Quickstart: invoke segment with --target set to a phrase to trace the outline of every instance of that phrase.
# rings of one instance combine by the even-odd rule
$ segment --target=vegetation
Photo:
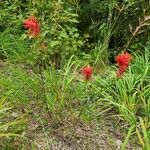
[[[62,0],[53,0],[49,1],[43,0],[31,0],[27,1],[17,0],[4,0],[1,2],[0,19],[0,26],[1,30],[0,39],[0,130],[0,146],[2,150],[35,149],[102,149],[138,149],[149,150],[150,146],[150,9],[149,11],[150,4],[148,0],[112,0],[111,2],[106,0],[70,0],[66,1]]]

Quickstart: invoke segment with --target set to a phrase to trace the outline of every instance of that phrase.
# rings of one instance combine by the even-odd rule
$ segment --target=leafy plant
[[[144,150],[148,150],[150,146],[150,141],[149,143],[150,139],[150,136],[148,130],[148,129],[150,126],[150,122],[149,121],[149,126],[148,126],[145,124],[147,124],[140,116],[139,121],[140,119],[140,123],[142,135],[141,134],[138,128],[136,128],[136,133],[140,143],[142,146]],[[143,139],[142,137],[143,135]]]

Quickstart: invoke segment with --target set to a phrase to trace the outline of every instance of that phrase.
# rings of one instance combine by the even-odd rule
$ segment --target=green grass
[[[62,123],[65,124],[69,121],[70,124],[75,125],[80,122],[88,123],[93,123],[101,120],[101,116],[105,114],[109,114],[113,116],[117,116],[120,121],[122,120],[131,126],[122,146],[122,149],[125,149],[130,137],[134,137],[137,136],[142,147],[146,150],[149,146],[149,132],[150,122],[149,118],[150,106],[149,99],[150,101],[150,87],[149,83],[150,79],[149,74],[150,73],[149,66],[150,64],[148,52],[147,48],[142,55],[135,54],[132,64],[129,69],[122,78],[117,79],[115,72],[115,68],[110,68],[100,75],[95,73],[90,81],[85,81],[80,72],[83,63],[72,56],[63,68],[59,70],[47,66],[46,69],[41,68],[38,72],[34,72],[31,67],[26,66],[25,63],[21,63],[17,64],[16,62],[10,63],[12,61],[5,62],[7,66],[7,69],[2,69],[1,74],[1,93],[7,97],[9,103],[14,105],[18,110],[18,106],[22,104],[26,107],[25,105],[32,101],[36,102],[41,101],[45,102],[46,110],[50,115],[52,128],[60,127]],[[8,132],[2,132],[4,128],[18,124],[20,121],[16,120],[0,125],[1,132],[0,136],[22,136],[16,133]],[[13,108],[5,107],[3,97],[1,100],[1,113]],[[27,110],[27,112],[32,113],[32,110]],[[141,130],[138,128],[140,123]],[[136,130],[136,134],[131,134],[135,132]]]
[[[26,34],[27,31],[20,29],[21,20],[16,20],[15,25],[20,28],[15,29],[11,26],[1,33],[0,38],[0,119],[0,145],[5,149],[10,149],[17,148],[21,149],[27,146],[30,149],[36,149],[34,138],[37,140],[38,134],[43,133],[46,140],[46,147],[50,147],[49,136],[56,137],[55,141],[62,141],[68,144],[75,143],[82,141],[82,137],[86,139],[86,135],[84,131],[90,131],[93,133],[88,133],[90,138],[98,134],[98,141],[103,140],[102,145],[113,144],[112,141],[116,141],[118,132],[115,128],[119,127],[119,139],[122,143],[118,146],[123,150],[133,147],[139,146],[145,150],[149,150],[150,144],[150,53],[150,45],[149,43],[143,47],[143,51],[132,52],[133,60],[123,76],[119,79],[116,75],[117,68],[114,64],[108,64],[109,51],[109,41],[111,37],[116,30],[120,14],[116,18],[112,16],[114,10],[112,9],[117,5],[110,6],[109,11],[109,15],[107,19],[107,23],[100,26],[99,32],[103,34],[103,40],[94,46],[94,51],[87,53],[82,52],[86,41],[79,33],[77,27],[77,14],[72,12],[72,10],[65,7],[64,3],[56,2],[53,4],[49,3],[48,6],[44,2],[46,17],[46,22],[42,17],[43,23],[41,26],[41,36],[36,39],[30,39]],[[85,80],[81,72],[81,68],[89,63],[93,67],[94,72],[91,80]],[[36,15],[38,10],[42,14],[40,7],[35,7],[41,3],[32,1],[28,3],[34,6],[33,11]],[[48,45],[44,48],[40,48],[44,41]],[[10,25],[16,19],[11,19]],[[19,18],[24,18],[22,14]],[[104,132],[108,130],[106,135]],[[112,124],[107,124],[107,121]],[[81,135],[78,138],[77,134]],[[70,140],[70,143],[66,142]]]

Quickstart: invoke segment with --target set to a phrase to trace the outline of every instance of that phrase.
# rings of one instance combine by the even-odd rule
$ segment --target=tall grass
[[[114,8],[117,7],[113,1],[109,6],[108,11],[107,22],[98,27],[100,35],[98,43],[94,48],[94,51],[89,54],[90,58],[87,62],[82,60],[82,56],[86,57],[86,55],[80,50],[83,43],[82,39],[77,28],[78,16],[72,7],[66,7],[64,2],[60,1],[54,1],[54,3],[45,1],[42,2],[38,1],[30,1],[28,5],[33,6],[32,13],[38,16],[42,23],[41,37],[36,39],[28,39],[28,37],[23,30],[16,29],[15,31],[21,31],[15,34],[8,27],[0,36],[0,48],[1,46],[0,56],[2,63],[0,74],[0,90],[1,94],[0,101],[0,117],[3,121],[0,124],[0,137],[17,136],[21,135],[9,131],[21,122],[18,118],[12,121],[7,121],[7,115],[10,115],[9,111],[12,110],[11,103],[15,106],[22,104],[26,107],[24,104],[29,104],[28,102],[33,101],[37,103],[42,101],[44,105],[43,108],[48,111],[52,126],[50,127],[58,127],[65,124],[75,125],[78,122],[92,122],[100,120],[101,114],[112,115],[111,111],[121,120],[125,121],[129,125],[129,129],[122,146],[122,149],[125,149],[129,140],[132,135],[136,135],[143,149],[147,150],[150,146],[150,138],[149,134],[150,122],[150,46],[145,47],[142,52],[133,53],[134,57],[133,61],[128,70],[122,78],[117,78],[115,72],[116,68],[113,66],[108,66],[109,49],[110,39],[117,29],[117,23],[123,10],[126,8],[123,4],[117,17],[113,16]],[[87,81],[82,77],[81,70],[82,66],[90,62],[94,65],[94,71],[93,78]],[[42,43],[46,43],[45,48],[41,48]],[[106,70],[101,69],[105,66]],[[101,74],[96,74],[97,72],[101,72]],[[31,112],[35,110],[27,110]],[[130,43],[126,45],[128,47]]]
[[[113,106],[112,109],[114,109],[118,111],[118,115],[121,120],[126,120],[131,126],[131,127],[125,139],[124,144],[121,149],[125,149],[127,142],[135,129],[135,125],[137,127],[136,132],[140,142],[144,149],[148,150],[149,146],[149,142],[150,138],[149,134],[150,120],[149,113],[150,115],[150,102],[149,104],[150,98],[150,83],[150,63],[149,46],[147,50],[145,47],[145,51],[140,54],[135,53],[133,62],[129,68],[128,72],[121,78],[117,78],[113,77],[115,75],[113,74],[109,76],[111,77],[105,78],[99,78],[98,77],[97,82],[102,87],[97,89],[99,89],[103,88],[103,90],[100,90],[99,94],[101,98],[100,98],[104,103],[104,105],[108,105],[108,107]],[[139,132],[138,126],[139,128],[139,123],[141,127],[141,129]],[[103,97],[107,97],[104,100]]]
[[[11,114],[11,110],[14,108],[8,103],[10,102],[7,102],[8,97],[8,93],[6,96],[3,95],[0,100],[0,139],[5,137],[9,138],[7,137],[22,137],[22,135],[18,133],[15,133],[15,131],[13,131],[13,128],[19,126],[23,120],[24,119],[20,117],[19,119],[19,117],[15,119],[12,120],[13,116]],[[18,130],[16,129],[15,129],[16,131]]]

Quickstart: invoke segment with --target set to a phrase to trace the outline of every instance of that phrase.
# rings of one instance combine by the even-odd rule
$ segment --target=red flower
[[[82,69],[82,73],[86,80],[89,80],[92,76],[93,72],[93,68],[92,67],[88,65],[89,66],[87,66],[83,68]]]
[[[119,77],[123,75],[125,71],[128,67],[131,60],[132,60],[132,56],[128,53],[126,52],[117,56],[116,57],[115,59],[119,67],[118,71],[117,72],[117,76]]]
[[[27,29],[29,29],[29,33],[28,34],[32,37],[37,37],[39,35],[40,31],[40,26],[37,20],[34,16],[32,16],[30,17],[24,21],[24,27]]]

